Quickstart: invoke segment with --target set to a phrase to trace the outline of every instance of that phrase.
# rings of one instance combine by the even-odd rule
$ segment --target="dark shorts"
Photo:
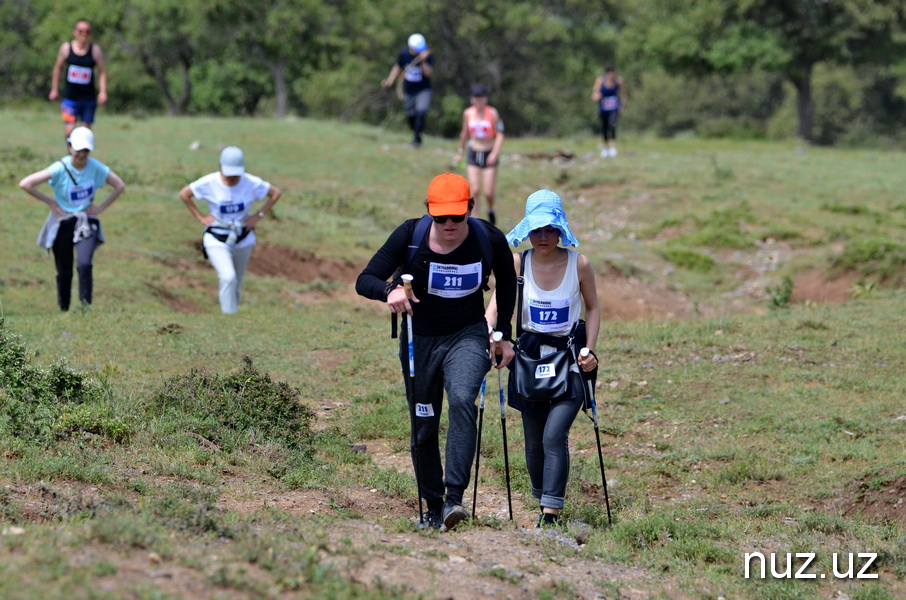
[[[80,118],[83,123],[89,124],[93,124],[97,104],[97,100],[83,101],[64,99],[60,103],[62,117],[65,123],[76,123]]]
[[[467,155],[467,164],[471,166],[475,166],[483,169],[496,168],[498,164],[489,164],[487,159],[491,151],[476,151],[469,148]]]

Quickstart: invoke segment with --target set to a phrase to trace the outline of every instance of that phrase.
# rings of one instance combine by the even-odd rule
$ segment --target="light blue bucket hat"
[[[506,236],[508,242],[514,246],[519,246],[529,235],[532,231],[550,225],[560,230],[560,240],[563,247],[569,246],[578,247],[579,243],[569,227],[563,207],[561,198],[553,191],[543,189],[535,192],[528,197],[526,201],[525,218]]]

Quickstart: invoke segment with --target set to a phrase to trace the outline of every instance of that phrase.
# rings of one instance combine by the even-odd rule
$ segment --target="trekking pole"
[[[482,434],[483,416],[485,404],[486,382],[486,378],[482,380],[480,395],[478,423],[478,431],[475,464],[475,481],[473,490],[472,517],[474,520],[477,500],[477,493],[479,478],[480,449]]]
[[[409,406],[411,431],[410,448],[413,457],[419,508],[419,523],[424,525],[424,517],[421,490],[415,411],[414,382],[415,373],[414,348],[412,321],[412,315],[407,313],[406,318],[409,367],[409,375],[406,379],[407,402]],[[411,283],[414,277],[410,274],[403,274],[401,277],[407,298],[412,300],[412,290]]]
[[[591,408],[593,425],[596,438],[597,448],[603,488],[608,519],[608,524],[612,526],[611,510],[610,507],[602,450],[594,391],[594,383],[589,379],[583,375],[586,384],[588,397]],[[582,348],[580,351],[580,357],[587,357],[590,353],[589,348]],[[580,366],[580,372],[585,373],[583,372]]]
[[[513,520],[513,514],[511,496],[511,492],[510,475],[508,457],[506,427],[506,408],[503,381],[502,370],[498,368],[498,382],[502,433],[505,464],[505,473],[509,514],[509,520]],[[502,332],[496,331],[493,335],[495,346],[496,361],[498,366],[502,359],[502,353],[496,352],[499,348],[499,344],[502,340],[503,336]]]

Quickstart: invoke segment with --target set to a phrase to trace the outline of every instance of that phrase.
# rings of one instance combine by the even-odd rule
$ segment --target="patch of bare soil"
[[[384,548],[385,552],[372,552],[355,565],[352,575],[354,580],[370,587],[405,586],[424,597],[442,599],[509,598],[537,598],[542,590],[553,592],[560,586],[568,586],[571,598],[584,599],[604,598],[639,599],[651,597],[651,588],[657,579],[651,574],[636,568],[608,565],[599,559],[583,556],[581,549],[577,555],[563,560],[555,560],[545,549],[546,544],[558,544],[556,536],[540,535],[534,531],[505,526],[498,529],[479,527],[433,536],[425,536],[409,532],[389,532],[378,526],[365,526],[375,548]],[[363,535],[363,526],[350,523],[331,532],[331,539]],[[608,582],[608,588],[602,588],[602,582]],[[671,594],[674,599],[684,596]]]
[[[191,300],[181,297],[174,292],[175,289],[182,287],[187,287],[185,282],[186,278],[176,277],[163,278],[160,283],[146,283],[147,287],[151,290],[172,309],[177,312],[185,314],[198,313],[198,307]]]
[[[309,283],[316,280],[347,282],[354,281],[363,267],[346,260],[321,257],[309,252],[300,251],[295,249],[266,242],[259,242],[256,246],[248,265],[249,272],[260,276],[279,277],[300,283]]]
[[[596,282],[603,320],[640,320],[656,318],[679,318],[694,315],[696,308],[695,303],[688,295],[660,286],[652,285],[634,277],[625,277],[615,269],[609,268],[603,274],[599,274]]]
[[[860,275],[854,270],[836,278],[829,278],[826,272],[821,269],[815,269],[793,278],[794,286],[792,296],[792,302],[804,302],[808,301],[817,302],[842,303],[852,298],[851,288]]]
[[[870,516],[893,521],[906,525],[906,475],[896,478],[875,489],[866,482],[859,482],[858,491],[854,499],[844,510],[844,515],[855,515]]]

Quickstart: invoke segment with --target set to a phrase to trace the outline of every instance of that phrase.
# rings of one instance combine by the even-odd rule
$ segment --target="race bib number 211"
[[[446,298],[459,298],[467,296],[479,289],[482,273],[481,262],[465,265],[456,265],[440,264],[431,262],[429,269],[429,280],[428,293],[434,295]]]

